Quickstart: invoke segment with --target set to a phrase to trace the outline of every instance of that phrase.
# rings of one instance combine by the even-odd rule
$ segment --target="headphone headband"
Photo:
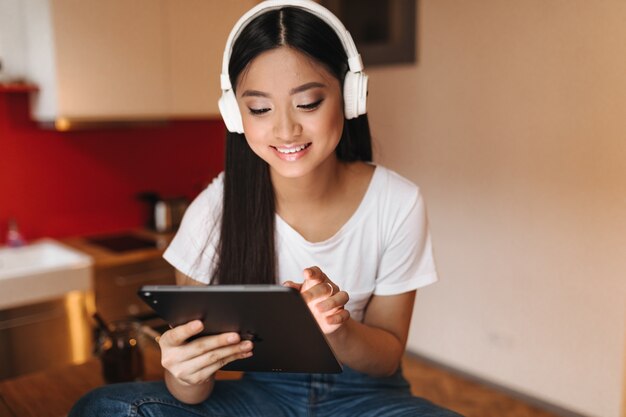
[[[287,6],[303,9],[324,21],[337,35],[343,46],[348,58],[349,71],[345,75],[343,85],[344,115],[346,119],[353,119],[366,113],[366,107],[368,76],[364,74],[362,61],[351,36],[339,19],[327,9],[311,0],[265,0],[246,12],[237,22],[229,34],[223,56],[222,69],[220,80],[222,95],[218,102],[220,111],[227,128],[230,132],[243,133],[243,123],[229,74],[229,66],[233,44],[247,24],[260,15],[268,11],[275,10]]]
[[[231,31],[227,40],[223,55],[222,70],[220,77],[221,90],[228,90],[232,89],[232,85],[229,75],[229,63],[233,45],[241,32],[247,25],[251,21],[259,15],[271,10],[279,9],[286,6],[301,8],[310,12],[326,22],[337,34],[348,56],[348,63],[350,72],[359,72],[363,70],[362,60],[358,52],[351,36],[341,21],[330,11],[316,2],[309,0],[265,0],[260,3],[241,16]]]

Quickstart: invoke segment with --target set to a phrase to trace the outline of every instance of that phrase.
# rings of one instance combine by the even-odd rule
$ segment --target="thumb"
[[[173,328],[164,333],[159,342],[163,345],[172,346],[179,346],[185,343],[188,338],[201,332],[204,327],[202,321],[198,320],[194,320],[187,323]]]
[[[283,286],[293,288],[299,291],[301,290],[302,284],[296,283],[292,281],[288,280],[289,281],[286,281],[282,284]]]

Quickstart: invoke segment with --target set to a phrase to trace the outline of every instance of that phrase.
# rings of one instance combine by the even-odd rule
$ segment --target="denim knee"
[[[95,416],[117,416],[121,417],[130,415],[130,404],[123,399],[111,394],[117,391],[116,389],[110,389],[114,386],[104,386],[95,389],[89,392],[78,400],[71,409],[67,417]]]
[[[140,383],[126,383],[106,385],[95,389],[89,392],[79,399],[73,407],[67,417],[94,416],[114,416],[119,417],[138,416],[138,405],[145,403],[146,398],[173,400],[162,382]]]

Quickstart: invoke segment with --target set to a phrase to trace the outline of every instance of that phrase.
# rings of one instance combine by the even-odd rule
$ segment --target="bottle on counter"
[[[23,236],[20,232],[15,219],[9,219],[8,223],[7,242],[8,247],[16,247],[25,246],[26,242]]]

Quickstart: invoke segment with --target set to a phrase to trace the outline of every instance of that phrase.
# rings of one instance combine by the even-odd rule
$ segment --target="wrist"
[[[327,340],[333,345],[342,343],[348,339],[349,337],[350,330],[354,324],[353,318],[348,318],[348,320],[332,332],[326,335]]]
[[[170,394],[180,401],[187,404],[197,404],[202,402],[208,398],[213,390],[214,382],[214,376],[211,376],[209,380],[202,384],[190,384],[176,377],[168,371],[166,369],[165,376],[165,384]]]

